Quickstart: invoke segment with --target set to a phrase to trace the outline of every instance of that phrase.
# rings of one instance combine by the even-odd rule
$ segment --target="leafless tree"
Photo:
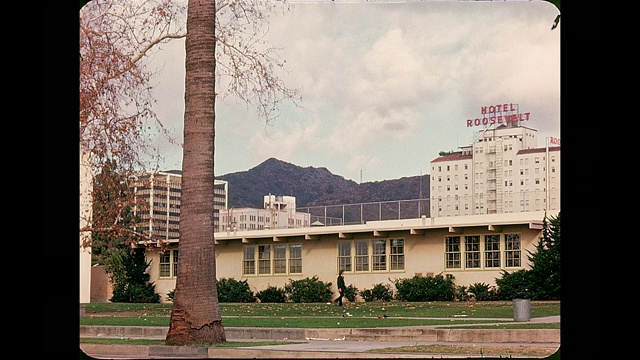
[[[156,73],[148,67],[146,56],[152,48],[171,39],[184,37],[184,14],[184,4],[160,0],[118,1],[110,0],[92,0],[80,8],[79,64],[80,134],[80,151],[90,155],[94,169],[98,169],[109,160],[115,160],[119,167],[126,169],[145,168],[140,159],[149,146],[149,131],[154,126],[166,135],[161,122],[153,111],[154,100],[151,94],[151,80]]]

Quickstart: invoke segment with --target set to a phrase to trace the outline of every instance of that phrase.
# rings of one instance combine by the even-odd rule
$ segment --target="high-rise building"
[[[482,130],[471,145],[460,147],[458,151],[449,152],[431,161],[430,197],[431,208],[430,217],[507,213],[560,209],[560,146],[551,146],[548,138],[544,147],[538,147],[536,130],[512,123]]]
[[[179,239],[180,210],[181,206],[181,185],[182,175],[180,170],[172,170],[170,171],[150,173],[134,179],[133,186],[137,202],[141,199],[146,206],[141,207],[136,209],[136,213],[141,219],[142,231],[153,239],[158,240]],[[220,213],[226,211],[228,200],[228,182],[220,180],[214,180],[214,231],[219,231],[220,223]]]

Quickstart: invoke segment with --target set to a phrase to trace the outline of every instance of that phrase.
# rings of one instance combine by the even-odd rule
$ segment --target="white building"
[[[222,231],[231,232],[249,230],[278,229],[310,227],[310,214],[306,213],[296,212],[296,198],[292,196],[273,195],[269,194],[264,197],[264,206],[262,209],[252,208],[229,208],[221,216]]]
[[[479,134],[473,144],[462,147],[457,151],[439,157],[431,161],[431,178],[430,183],[431,217],[510,213],[560,209],[560,146],[550,147],[547,139],[545,147],[538,147],[536,130],[510,123],[509,124],[487,129]]]

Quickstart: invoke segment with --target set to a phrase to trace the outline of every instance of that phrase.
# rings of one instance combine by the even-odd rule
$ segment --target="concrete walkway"
[[[458,358],[485,357],[482,350],[494,346],[517,348],[539,348],[551,351],[560,347],[560,329],[515,329],[511,330],[475,329],[464,329],[465,324],[458,324],[455,328],[443,329],[442,325],[383,328],[353,329],[303,329],[225,328],[227,341],[261,341],[266,340],[293,341],[295,344],[227,348],[154,345],[114,345],[80,344],[81,351],[95,359],[167,359],[171,358],[190,359],[264,359],[305,358],[324,359],[395,358]],[[80,337],[110,337],[164,339],[168,328],[164,327],[123,327],[81,326]],[[390,352],[379,349],[398,348],[403,346],[436,345],[466,345],[478,348],[477,356],[465,354],[460,355]],[[560,323],[560,315],[551,317],[533,318],[524,323]],[[517,323],[503,319],[492,319],[498,324]]]

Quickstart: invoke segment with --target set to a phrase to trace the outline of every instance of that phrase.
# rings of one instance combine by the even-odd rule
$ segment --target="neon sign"
[[[496,124],[503,124],[516,123],[529,120],[531,112],[519,113],[517,104],[509,103],[505,103],[501,104],[480,107],[483,118],[467,119],[467,127],[478,126],[488,126]]]

